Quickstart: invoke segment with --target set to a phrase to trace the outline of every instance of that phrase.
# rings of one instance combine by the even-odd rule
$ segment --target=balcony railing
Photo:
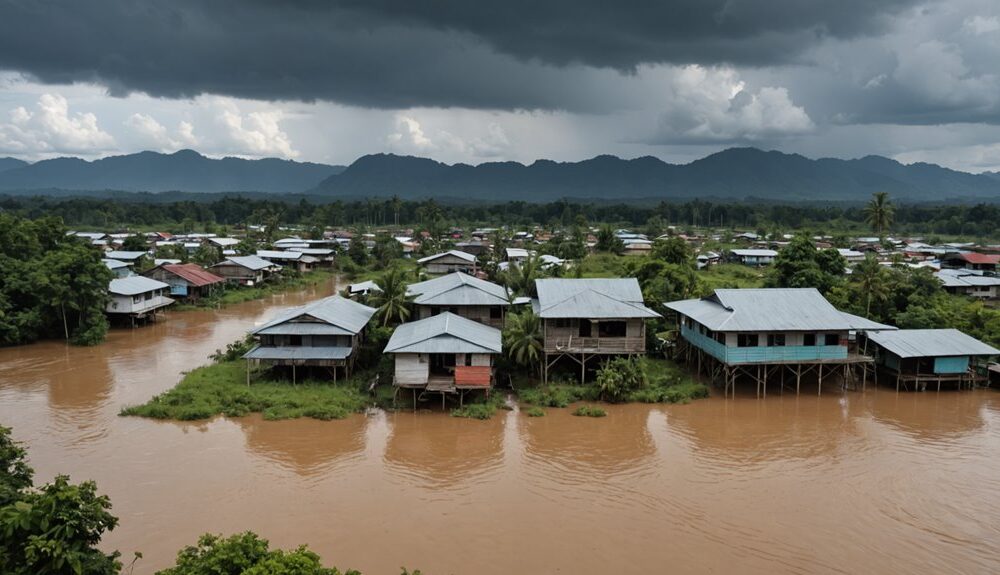
[[[645,351],[645,338],[641,337],[588,337],[568,336],[566,337],[550,337],[545,339],[545,352],[550,353],[566,352],[581,353],[602,353],[607,354],[630,353],[641,353]]]

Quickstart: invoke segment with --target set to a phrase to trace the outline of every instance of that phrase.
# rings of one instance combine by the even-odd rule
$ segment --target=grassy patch
[[[712,293],[715,289],[724,288],[758,288],[763,286],[766,268],[755,268],[738,264],[720,264],[704,268],[698,272],[698,276],[702,283],[703,291],[706,295]]]
[[[625,273],[624,264],[626,260],[624,256],[618,256],[608,253],[598,253],[588,255],[579,263],[580,269],[579,268],[580,277],[587,278],[611,278],[624,277]]]
[[[536,406],[532,406],[523,411],[529,417],[541,417],[545,416],[545,411],[540,407]]]
[[[489,397],[481,396],[473,401],[451,411],[451,416],[456,417],[476,419],[484,420],[489,419],[500,409],[510,409],[507,405],[505,395],[498,393],[491,393]]]
[[[172,309],[176,311],[181,311],[206,308],[214,308],[256,300],[287,291],[314,286],[329,280],[335,276],[335,272],[328,269],[318,269],[298,276],[293,276],[266,283],[262,285],[250,287],[244,287],[231,286],[210,296],[202,298],[196,302],[175,304]]]
[[[607,414],[603,408],[590,405],[582,405],[575,409],[571,414],[575,416],[594,417],[605,417]]]
[[[520,389],[518,393],[520,401],[526,404],[544,407],[564,408],[572,403],[583,400],[596,400],[600,393],[595,386],[588,385],[584,386],[571,384],[550,384],[537,387]]]
[[[198,368],[187,374],[177,386],[141,405],[125,407],[120,414],[127,416],[139,416],[160,419],[191,420],[207,419],[219,415],[235,417],[258,413],[271,420],[305,417],[323,420],[340,419],[364,409],[369,403],[369,397],[360,390],[361,378],[356,376],[354,380],[340,383],[306,381],[293,386],[290,382],[256,381],[246,386],[245,366],[239,361],[227,361]]]

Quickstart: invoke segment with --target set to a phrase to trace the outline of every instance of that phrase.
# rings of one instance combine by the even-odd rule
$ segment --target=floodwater
[[[75,480],[94,479],[111,498],[122,524],[104,540],[105,547],[144,553],[135,573],[149,573],[169,565],[178,550],[202,533],[254,530],[282,548],[307,543],[329,564],[394,575],[403,564],[431,575],[535,573],[997,573],[1000,566],[1000,392],[896,393],[886,388],[872,391],[725,399],[716,397],[687,405],[610,407],[606,419],[578,418],[556,408],[540,419],[506,411],[489,421],[462,420],[435,413],[379,413],[330,422],[306,420],[267,422],[257,417],[181,423],[118,417],[119,409],[172,387],[181,373],[207,361],[206,355],[282,309],[330,293],[332,286],[215,311],[173,313],[154,327],[113,331],[105,345],[73,349],[56,342],[0,350],[0,421],[26,443],[40,482],[66,472]]]

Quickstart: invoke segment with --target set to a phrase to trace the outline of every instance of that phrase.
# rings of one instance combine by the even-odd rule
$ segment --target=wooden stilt
[[[801,364],[796,365],[796,393],[798,396],[800,392],[801,374]]]
[[[246,363],[246,379],[247,385],[249,388],[250,384],[250,364],[251,360],[247,358]]]
[[[823,372],[823,364],[819,364],[818,371],[818,395],[821,395],[822,386]]]
[[[295,364],[292,364],[292,368],[293,384],[294,386],[297,382],[296,377],[296,368]]]

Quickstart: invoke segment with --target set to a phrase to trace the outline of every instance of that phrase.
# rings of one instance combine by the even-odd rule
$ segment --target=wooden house
[[[947,292],[982,299],[995,299],[1000,298],[1000,276],[986,272],[964,269],[949,269],[938,270],[935,275]]]
[[[175,301],[166,295],[170,287],[165,283],[142,276],[134,275],[111,280],[108,288],[110,299],[106,307],[106,312],[112,317],[128,318],[133,325],[137,319],[144,319],[155,316],[158,311]]]
[[[488,390],[492,387],[494,378],[493,364],[495,359],[502,351],[501,330],[446,312],[441,314],[397,326],[383,353],[393,354],[395,360],[394,383],[397,389],[406,388],[414,390],[415,400],[417,391],[442,393],[442,404],[446,394],[457,393],[461,398],[467,390]]]
[[[105,265],[112,273],[117,278],[126,277],[133,274],[127,263],[117,260],[104,258],[102,261]]]
[[[762,266],[772,264],[777,256],[778,252],[771,249],[735,249],[730,251],[730,255],[731,259],[738,263],[749,266]]]
[[[419,320],[447,312],[487,325],[502,329],[506,312],[511,303],[510,294],[506,288],[461,272],[456,272],[422,282],[409,285],[406,293],[413,298],[412,303],[414,310],[413,319]]]
[[[130,266],[134,267],[141,259],[143,257],[148,255],[148,252],[142,251],[128,251],[112,250],[105,253],[104,257],[108,259],[112,259],[123,262]]]
[[[228,281],[241,285],[250,286],[256,285],[262,282],[271,274],[279,270],[281,266],[252,254],[251,256],[232,256],[210,267],[211,272],[224,278]]]
[[[600,356],[645,354],[646,349],[646,335],[645,320],[660,317],[658,313],[645,307],[638,281],[634,278],[606,279],[564,279],[549,278],[536,280],[537,299],[531,303],[543,323],[545,365],[544,376],[547,380],[547,369],[562,357],[571,357],[581,365],[581,380],[585,377],[586,362]]]
[[[143,275],[165,283],[170,286],[170,293],[172,297],[188,299],[192,301],[211,294],[212,290],[224,284],[225,278],[212,273],[193,263],[166,263],[157,266],[147,271]]]
[[[475,273],[477,268],[476,257],[468,253],[457,250],[450,250],[450,251],[437,254],[419,259],[418,262],[428,273],[435,274],[442,274],[454,272],[462,272],[471,274]]]
[[[873,345],[877,366],[889,375],[890,379],[895,381],[896,388],[923,390],[930,384],[934,384],[939,391],[942,383],[953,384],[960,388],[967,386],[971,387],[978,382],[986,382],[985,370],[981,375],[974,368],[975,363],[982,363],[984,368],[990,356],[1000,356],[1000,351],[956,329],[905,329],[866,334],[869,343]]]
[[[992,254],[985,254],[974,252],[948,252],[941,257],[941,267],[944,268],[974,270],[986,272],[996,272],[997,268],[1000,263],[1000,255]]]
[[[258,250],[256,256],[279,265],[284,268],[296,270],[300,273],[305,273],[311,271],[319,259],[299,251]]]
[[[709,297],[664,303],[666,307],[675,312],[679,337],[676,355],[697,363],[699,372],[706,371],[713,380],[723,379],[727,391],[735,386],[737,375],[747,375],[757,383],[759,393],[766,395],[767,380],[773,375],[780,375],[783,382],[786,369],[795,376],[795,389],[798,394],[802,376],[814,370],[818,373],[819,391],[822,385],[823,370],[843,369],[846,380],[850,365],[871,363],[871,359],[850,349],[851,334],[858,331],[891,330],[895,328],[838,311],[815,288],[776,288],[772,289],[718,289]]]
[[[291,367],[293,382],[296,377],[296,368],[323,368],[329,370],[335,382],[339,371],[349,376],[355,361],[358,349],[364,338],[364,330],[376,310],[370,307],[340,296],[332,296],[309,304],[291,309],[250,332],[258,341],[258,345],[242,357],[248,361],[248,381],[250,363]]]
[[[382,292],[382,289],[373,280],[367,280],[363,282],[351,284],[349,284],[347,292],[349,297],[355,299],[361,297],[366,297],[374,293]]]

